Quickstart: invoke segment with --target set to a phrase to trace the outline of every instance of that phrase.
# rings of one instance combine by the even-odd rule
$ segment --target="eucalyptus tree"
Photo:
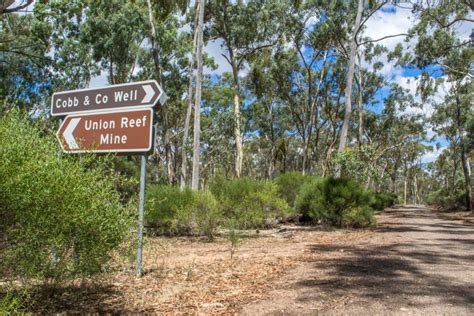
[[[196,79],[195,102],[194,111],[194,131],[193,154],[192,177],[192,190],[199,190],[200,172],[200,137],[201,129],[200,125],[201,111],[202,79],[203,75],[203,55],[202,55],[204,39],[203,38],[203,31],[205,4],[205,0],[198,0],[197,5],[197,10],[196,14],[198,15],[196,27],[196,48],[195,50],[197,66]]]
[[[340,134],[338,152],[344,151],[348,141],[348,136],[352,112],[352,96],[353,84],[358,53],[360,47],[371,43],[375,43],[387,38],[399,36],[407,36],[408,34],[404,33],[396,34],[392,34],[375,39],[363,38],[362,34],[366,23],[376,12],[392,2],[397,3],[396,1],[390,1],[386,0],[380,1],[372,1],[358,0],[357,3],[342,1],[347,4],[346,10],[348,10],[347,19],[348,23],[353,24],[351,28],[347,25],[350,36],[346,39],[347,43],[341,42],[340,51],[348,59],[348,68],[346,75],[344,97],[344,102],[345,106],[343,123]]]
[[[234,172],[236,177],[240,177],[242,173],[243,157],[242,125],[241,102],[241,84],[240,73],[250,57],[260,50],[277,44],[286,25],[285,20],[286,13],[290,6],[284,1],[260,1],[252,0],[247,2],[239,1],[235,3],[227,0],[215,0],[208,3],[206,13],[208,24],[208,32],[212,39],[218,39],[222,41],[222,46],[226,52],[223,56],[229,64],[232,70],[234,98],[233,98],[235,158]]]
[[[50,89],[52,74],[50,70],[51,58],[46,55],[50,47],[49,41],[50,33],[49,25],[42,23],[37,23],[32,15],[21,15],[12,13],[12,14],[0,14],[0,99],[5,104],[0,107],[0,113],[4,110],[15,106],[29,111],[33,108],[45,103],[50,93]]]
[[[282,72],[281,65],[286,69],[293,64],[285,65],[277,56],[281,56],[277,49],[275,50],[270,48],[261,50],[250,63],[251,68],[245,79],[245,87],[254,99],[247,108],[244,114],[246,118],[248,133],[253,136],[253,142],[249,147],[249,151],[258,153],[258,160],[255,164],[254,169],[256,169],[254,173],[257,177],[272,179],[277,171],[277,164],[282,162],[284,146],[285,133],[289,130],[291,123],[286,108],[285,101],[280,98],[280,87],[277,74]]]
[[[166,92],[168,99],[165,106],[158,105],[159,115],[156,127],[156,137],[155,153],[154,157],[156,166],[155,173],[155,178],[158,182],[158,167],[162,159],[169,183],[176,183],[177,179],[179,150],[182,144],[179,140],[178,135],[182,132],[185,121],[183,117],[189,102],[182,96],[186,95],[188,84],[187,76],[191,70],[189,67],[189,56],[192,51],[193,44],[192,35],[186,32],[181,32],[179,29],[184,25],[177,16],[171,15],[164,20],[157,20],[156,25],[160,55],[160,69],[162,69],[162,85]],[[140,79],[156,78],[157,69],[151,51],[147,49],[142,51],[139,57],[139,63],[141,66],[136,75]]]
[[[414,144],[419,144],[426,140],[426,118],[422,114],[407,115],[406,111],[408,107],[413,108],[420,107],[413,96],[407,90],[402,88],[396,84],[392,84],[390,88],[389,94],[384,101],[384,107],[382,111],[379,115],[374,115],[372,120],[368,120],[366,129],[367,143],[374,147],[374,152],[368,163],[369,168],[379,168],[379,175],[386,174],[391,178],[393,187],[396,188],[396,182],[399,175],[399,169],[403,164],[402,153],[411,150]],[[385,179],[379,179],[379,184],[383,183]]]
[[[444,102],[435,103],[435,118],[434,123],[439,129],[441,133],[447,132],[445,125],[453,125],[451,142],[458,147],[465,180],[466,208],[473,212],[472,197],[472,184],[469,159],[469,147],[466,143],[467,123],[473,112],[472,107],[474,88],[472,81],[473,77],[474,48],[473,44],[474,38],[474,32],[464,38],[456,31],[461,23],[473,23],[474,21],[471,17],[472,9],[472,4],[466,1],[445,1],[433,2],[427,1],[414,6],[414,12],[418,17],[419,21],[411,31],[412,34],[417,36],[417,40],[414,55],[410,63],[422,69],[423,73],[419,85],[419,90],[425,99],[434,94],[437,86],[442,80],[446,81],[450,87],[448,95]],[[430,76],[428,70],[435,68],[441,72],[437,79]]]
[[[188,0],[179,0],[175,1],[169,0],[146,0],[149,29],[148,38],[151,45],[151,52],[154,68],[154,77],[162,87],[166,88],[165,81],[162,76],[164,70],[166,71],[164,64],[171,53],[166,45],[170,38],[163,35],[163,31],[170,31],[174,35],[174,39],[177,39],[176,32],[176,27],[163,26],[172,21],[176,21],[175,13],[183,14],[187,11]],[[162,135],[166,168],[169,183],[174,183],[176,180],[175,175],[176,163],[176,159],[173,159],[173,154],[171,138],[171,132],[170,115],[168,112],[168,107],[161,107],[159,113],[162,129],[158,128],[158,123],[155,124],[155,150],[154,154],[155,164],[155,180],[159,182],[159,157],[160,155],[158,138],[160,130]],[[179,47],[176,47],[179,52]]]
[[[233,99],[234,95],[233,84],[233,79],[231,73],[226,73],[211,80],[206,80],[203,89],[202,134],[202,174],[203,182],[212,177],[218,174],[230,177],[234,174],[234,150],[228,145],[234,140],[233,127],[234,118],[233,109]]]

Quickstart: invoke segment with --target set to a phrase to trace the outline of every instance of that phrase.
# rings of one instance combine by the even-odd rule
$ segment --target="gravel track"
[[[461,221],[443,217],[423,206],[406,206],[389,210],[378,216],[378,226],[374,233],[354,244],[340,243],[316,243],[307,245],[308,259],[285,276],[281,283],[286,285],[272,292],[269,299],[246,305],[240,312],[244,315],[300,315],[304,314],[355,315],[474,315],[474,225]]]

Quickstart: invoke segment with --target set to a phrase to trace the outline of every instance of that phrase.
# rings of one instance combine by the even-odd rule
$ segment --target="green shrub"
[[[31,302],[31,295],[27,289],[18,290],[12,289],[8,289],[4,295],[0,292],[0,315],[21,315],[26,314],[29,307],[29,303]]]
[[[187,232],[180,231],[180,222],[185,218],[189,217],[186,213],[189,207],[193,202],[193,195],[191,189],[186,189],[182,191],[177,187],[166,185],[148,185],[146,191],[145,219],[148,226],[152,226],[159,234],[183,234]],[[182,225],[186,227],[189,223],[187,222]]]
[[[214,197],[211,192],[196,191],[198,192],[194,192],[194,202],[192,208],[194,215],[197,227],[198,233],[207,237],[210,239],[215,235],[218,227],[222,220],[222,215],[217,201]]]
[[[429,194],[426,199],[426,203],[429,205],[437,206],[447,210],[464,210],[466,207],[466,192],[459,190],[449,191],[445,189],[441,189],[434,191]]]
[[[276,183],[279,196],[283,198],[287,202],[289,206],[294,207],[296,197],[300,189],[304,183],[310,179],[310,177],[302,174],[298,172],[288,172],[279,175],[275,180],[275,185]]]
[[[374,210],[381,211],[386,208],[394,206],[397,201],[398,201],[398,197],[395,193],[387,192],[368,192],[369,197],[370,201],[369,204]]]
[[[271,225],[272,220],[278,217],[289,215],[292,211],[284,200],[278,196],[276,185],[272,182],[260,181],[246,177],[234,180],[230,180],[220,177],[215,177],[210,184],[210,189],[219,202],[226,219],[232,219],[240,229],[259,228]]]
[[[120,196],[114,189],[115,180],[106,169],[108,157],[97,158],[91,155],[83,155],[79,156],[65,155],[58,157],[58,143],[51,131],[40,127],[39,123],[15,112],[0,118],[0,219],[0,243],[6,246],[0,253],[0,274],[15,275],[30,278],[57,279],[78,275],[88,275],[102,271],[109,260],[111,252],[119,247],[130,233],[131,223],[130,208],[120,204]]]
[[[296,210],[316,221],[340,227],[344,226],[349,227],[355,226],[360,227],[368,226],[373,224],[373,211],[369,206],[369,197],[358,183],[353,180],[342,178],[331,178],[316,178],[306,183],[302,188],[295,201]]]
[[[325,200],[325,179],[318,177],[314,177],[305,183],[301,188],[295,200],[295,209],[300,213],[306,218],[321,220],[325,219],[329,217],[327,210],[324,208]]]
[[[206,235],[209,239],[213,237],[222,217],[217,201],[210,192],[194,191],[187,189],[181,190],[177,187],[165,185],[150,185],[147,189],[147,201],[145,215],[147,225],[153,227],[159,234],[170,235]]]
[[[370,207],[366,205],[360,206],[350,207],[343,212],[342,218],[342,222],[341,227],[350,227],[359,228],[370,227],[375,225],[374,210]]]

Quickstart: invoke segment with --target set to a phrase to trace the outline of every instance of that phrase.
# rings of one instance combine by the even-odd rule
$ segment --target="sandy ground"
[[[405,315],[431,314],[474,315],[474,225],[455,217],[442,216],[423,207],[405,207],[385,211],[378,218],[378,227],[372,230],[340,230],[324,231],[316,227],[285,226],[278,229],[246,232],[251,236],[241,240],[231,261],[230,242],[221,237],[212,242],[189,238],[148,238],[144,250],[144,276],[138,279],[133,272],[133,261],[123,261],[102,280],[89,280],[43,294],[29,310],[37,313],[180,314],[298,315],[302,314]]]
[[[474,315],[474,226],[459,219],[449,219],[445,216],[441,216],[423,207],[412,206],[385,211],[378,219],[379,224],[375,234],[351,246],[339,243],[324,244],[318,243],[308,246],[314,255],[308,263],[297,267],[285,277],[286,286],[271,293],[268,299],[245,306],[240,312],[245,315],[279,314],[290,315],[312,314],[349,315]]]

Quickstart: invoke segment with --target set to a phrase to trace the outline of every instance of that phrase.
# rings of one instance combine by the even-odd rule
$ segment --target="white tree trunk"
[[[358,7],[356,19],[355,24],[353,29],[353,33],[350,45],[349,68],[346,76],[345,99],[345,111],[343,125],[341,129],[340,139],[339,143],[338,152],[342,152],[346,148],[349,127],[352,110],[351,98],[355,67],[355,63],[357,55],[357,45],[356,38],[359,27],[360,27],[364,0],[358,0]]]
[[[237,63],[235,59],[235,53],[229,45],[229,55],[233,72],[234,108],[234,136],[236,149],[235,158],[235,170],[234,168],[236,178],[240,178],[242,173],[243,157],[243,147],[241,131],[241,119],[240,96],[240,87],[238,75],[238,68]]]
[[[185,119],[185,124],[182,143],[181,154],[181,166],[180,189],[182,190],[186,187],[187,169],[187,145],[189,133],[190,121],[192,112],[193,100],[193,88],[194,68],[196,56],[197,40],[197,28],[195,27],[195,30],[193,40],[193,49],[189,67],[189,72],[188,95],[188,106]],[[196,27],[198,18],[198,13],[195,18],[194,24]]]
[[[193,156],[192,181],[192,190],[198,190],[199,188],[200,174],[199,176],[200,168],[200,115],[201,93],[202,86],[203,64],[202,52],[203,48],[203,32],[204,10],[204,0],[199,0],[198,5],[198,16],[199,14],[198,22],[196,26],[197,32],[197,41],[196,56],[197,68],[196,81],[195,100],[194,123],[194,133]]]

